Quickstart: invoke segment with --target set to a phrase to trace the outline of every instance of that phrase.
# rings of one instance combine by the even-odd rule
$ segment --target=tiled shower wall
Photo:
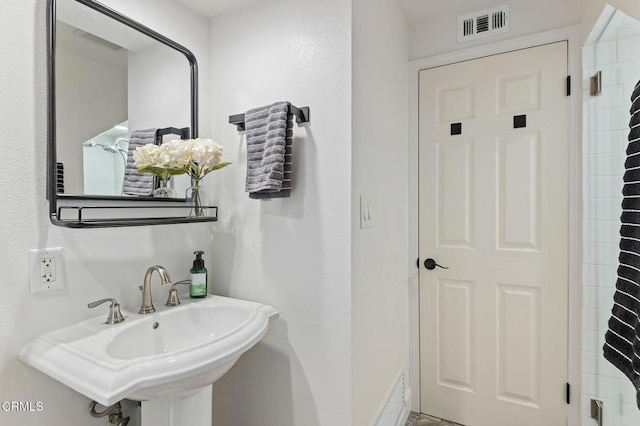
[[[617,28],[607,28],[598,42],[583,49],[584,120],[583,149],[583,286],[582,391],[582,426],[593,426],[597,424],[590,416],[590,402],[592,398],[602,400],[604,404],[604,426],[640,426],[640,412],[636,405],[634,388],[622,373],[605,360],[602,354],[602,348],[615,290],[625,153],[627,143],[630,100],[631,93],[640,76],[640,32],[637,28],[640,24],[617,12],[611,22],[617,22]],[[589,77],[602,70],[603,82],[602,93],[598,96],[589,96]]]

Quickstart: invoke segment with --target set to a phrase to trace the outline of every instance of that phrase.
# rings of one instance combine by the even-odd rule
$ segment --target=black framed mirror
[[[212,215],[204,218],[187,218],[181,210],[185,209],[184,190],[191,184],[187,176],[178,176],[173,185],[177,185],[176,198],[155,198],[152,194],[158,179],[141,184],[131,156],[135,147],[148,143],[161,144],[163,140],[198,138],[198,70],[196,58],[190,50],[150,28],[94,0],[49,0],[47,13],[48,37],[48,153],[47,196],[49,200],[51,222],[58,226],[75,227],[131,226],[217,220],[217,208],[211,209]]]

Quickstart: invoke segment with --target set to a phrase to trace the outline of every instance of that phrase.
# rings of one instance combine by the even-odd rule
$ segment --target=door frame
[[[409,171],[409,260],[408,264],[409,304],[409,386],[411,410],[420,412],[420,346],[419,323],[419,271],[414,260],[418,258],[419,248],[418,136],[419,72],[424,69],[436,67],[556,42],[566,41],[568,45],[568,73],[571,77],[571,92],[568,111],[569,152],[568,157],[568,192],[569,196],[568,255],[568,378],[571,388],[571,403],[568,409],[568,426],[579,426],[581,417],[580,407],[581,395],[582,266],[582,116],[582,75],[580,26],[569,27],[474,47],[448,53],[409,61]]]

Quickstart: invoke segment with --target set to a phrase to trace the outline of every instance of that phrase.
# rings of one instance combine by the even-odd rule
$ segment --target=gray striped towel
[[[620,234],[618,275],[611,318],[609,320],[603,348],[605,358],[623,372],[632,381],[637,393],[637,404],[640,409],[640,248],[640,81],[633,91],[629,134],[626,154],[621,221]]]
[[[247,151],[247,160],[246,191],[251,199],[265,199],[290,197],[292,188],[293,128],[293,115],[289,113],[289,102],[278,102],[270,105],[250,110],[245,113],[245,120]]]
[[[134,164],[133,153],[137,147],[141,147],[149,143],[155,143],[156,133],[157,129],[132,130],[129,140],[128,155],[123,184],[123,194],[137,196],[151,196],[154,186],[154,176],[151,174],[143,174],[138,172]]]

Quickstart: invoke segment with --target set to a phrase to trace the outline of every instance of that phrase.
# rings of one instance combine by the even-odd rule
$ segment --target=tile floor
[[[411,412],[405,426],[463,426],[456,423],[450,422],[426,415],[414,412]]]

